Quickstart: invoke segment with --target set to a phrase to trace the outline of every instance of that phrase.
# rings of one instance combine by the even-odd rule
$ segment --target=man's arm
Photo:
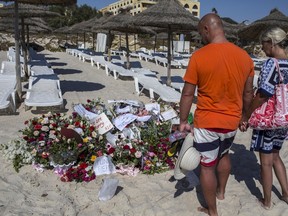
[[[242,131],[246,131],[248,126],[248,120],[251,114],[249,115],[250,106],[253,98],[253,77],[248,77],[245,84],[243,94],[243,100],[242,117],[239,124],[239,129]]]
[[[185,81],[184,87],[182,91],[180,102],[180,125],[179,130],[182,131],[191,131],[191,127],[188,123],[188,118],[194,97],[195,89],[196,89],[196,85],[186,82]]]

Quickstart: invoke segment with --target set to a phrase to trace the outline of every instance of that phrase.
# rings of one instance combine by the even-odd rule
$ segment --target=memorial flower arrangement
[[[171,145],[168,138],[171,131],[171,122],[161,120],[160,113],[170,108],[177,110],[177,107],[173,107],[169,104],[159,104],[159,110],[157,111],[153,108],[148,110],[143,103],[132,101],[112,101],[111,105],[108,109],[99,98],[95,100],[87,100],[87,103],[80,106],[82,110],[73,112],[70,116],[52,112],[35,117],[24,122],[25,128],[20,131],[21,135],[20,139],[16,140],[1,146],[7,158],[13,160],[15,170],[19,171],[20,167],[26,164],[31,164],[41,170],[52,169],[60,176],[61,181],[75,181],[80,182],[84,181],[88,182],[96,178],[95,174],[93,170],[93,165],[96,159],[104,155],[111,157],[113,163],[120,172],[126,168],[139,170],[146,174],[151,174],[163,172],[174,168],[175,161],[175,157],[169,157],[167,153]],[[100,134],[99,125],[95,124],[95,118],[104,113],[114,125],[114,127],[105,132]],[[129,118],[127,123],[123,125],[122,119],[117,123],[116,119],[128,114]],[[64,130],[73,131],[72,136]]]

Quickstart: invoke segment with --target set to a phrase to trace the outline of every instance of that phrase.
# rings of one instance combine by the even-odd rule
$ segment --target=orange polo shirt
[[[242,108],[243,104],[242,97],[245,83],[249,75],[250,76],[254,77],[254,68],[253,61],[246,52],[237,46],[229,42],[225,43],[215,43],[209,44],[194,52],[190,59],[184,78],[185,81],[194,84],[198,86],[198,95],[197,106],[194,118],[194,126],[198,128],[219,128],[235,130],[238,126],[242,113]]]

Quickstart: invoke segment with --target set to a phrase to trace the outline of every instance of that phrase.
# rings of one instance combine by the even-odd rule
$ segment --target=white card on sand
[[[116,169],[114,165],[111,160],[111,157],[109,156],[103,156],[96,158],[96,159],[93,165],[93,169],[96,176],[102,175],[105,174],[109,174],[116,173]]]
[[[151,103],[149,104],[145,104],[145,109],[148,111],[155,111],[156,113],[155,114],[161,113],[160,112],[160,105],[157,103]]]
[[[177,117],[177,114],[175,110],[171,108],[172,109],[170,109],[166,111],[161,113],[162,120],[165,121],[169,120],[173,118]]]
[[[148,115],[144,116],[139,116],[137,117],[137,121],[144,122],[148,121],[151,117],[151,115]]]
[[[121,131],[129,124],[135,120],[136,118],[137,120],[137,116],[134,115],[130,113],[126,113],[128,114],[124,114],[117,117],[113,120],[114,125]]]
[[[139,107],[140,105],[141,107],[141,103],[139,101],[133,100],[108,100],[108,103],[124,103],[130,105]]]
[[[102,113],[96,117],[94,122],[96,130],[97,130],[99,134],[104,134],[113,128],[113,125],[108,118],[105,113]]]
[[[126,106],[123,108],[117,107],[115,111],[116,111],[117,114],[121,113],[125,113],[130,112],[130,106]]]
[[[77,112],[82,118],[86,118],[91,121],[91,120],[95,119],[98,115],[85,109],[82,104],[76,104],[75,106],[74,104],[74,108],[73,106],[75,112]]]

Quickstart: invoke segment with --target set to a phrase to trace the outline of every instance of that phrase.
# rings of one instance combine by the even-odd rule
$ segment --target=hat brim
[[[191,133],[189,133],[186,137],[183,143],[176,162],[174,170],[174,177],[176,180],[180,180],[184,178],[186,173],[189,171],[185,170],[184,170],[180,168],[181,161],[183,157],[189,148],[193,147],[193,137]]]

